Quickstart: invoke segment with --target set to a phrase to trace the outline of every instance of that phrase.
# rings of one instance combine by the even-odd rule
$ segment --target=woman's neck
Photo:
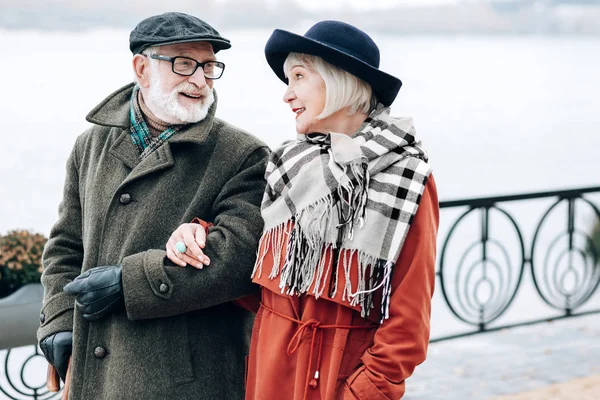
[[[339,110],[328,118],[331,121],[327,124],[328,132],[332,132],[341,133],[351,136],[358,131],[365,120],[369,114],[361,112],[357,112],[352,115],[348,115],[348,110],[346,107],[345,109]]]

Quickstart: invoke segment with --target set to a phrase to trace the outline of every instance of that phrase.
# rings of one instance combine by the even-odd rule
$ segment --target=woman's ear
[[[139,87],[148,88],[150,84],[150,74],[149,61],[146,55],[136,54],[133,58],[132,62],[135,76],[136,76]]]

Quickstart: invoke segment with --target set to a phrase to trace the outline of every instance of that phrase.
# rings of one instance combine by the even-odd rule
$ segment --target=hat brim
[[[282,68],[286,58],[292,52],[315,55],[361,79],[370,85],[379,102],[387,106],[391,105],[396,97],[402,85],[401,80],[376,68],[341,50],[321,42],[280,29],[276,29],[267,42],[265,49],[265,54],[268,63],[275,73],[285,84],[289,83]]]
[[[137,50],[134,54],[139,54],[145,49],[149,47],[158,46],[162,46],[178,44],[184,43],[203,42],[209,42],[213,47],[214,54],[221,50],[225,50],[231,48],[231,43],[227,40],[220,39],[212,37],[195,37],[193,38],[179,39],[175,39],[167,41],[162,41],[158,40],[152,43],[148,42],[142,47]]]

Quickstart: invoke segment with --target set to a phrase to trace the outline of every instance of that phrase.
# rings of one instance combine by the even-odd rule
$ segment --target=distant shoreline
[[[327,19],[339,19],[360,27],[369,32],[399,35],[511,35],[574,36],[600,36],[600,1],[589,4],[570,4],[553,1],[515,1],[508,6],[493,2],[459,2],[451,5],[413,6],[396,7],[385,10],[358,11],[347,7],[340,7],[335,10],[317,11],[304,9],[292,0],[279,0],[276,6],[269,6],[266,0],[238,0],[233,7],[221,1],[201,7],[192,7],[190,3],[171,0],[168,9],[175,9],[197,15],[221,30],[242,29],[272,29],[279,28],[295,30],[299,27],[308,27],[318,20]],[[150,15],[166,11],[163,0],[147,0],[147,5],[142,9],[126,2],[99,4],[86,8],[78,7],[75,0],[63,0],[63,7],[40,5],[33,8],[20,5],[16,0],[10,5],[0,6],[0,12],[3,17],[0,23],[0,29],[77,32],[104,28],[131,29],[142,19]]]

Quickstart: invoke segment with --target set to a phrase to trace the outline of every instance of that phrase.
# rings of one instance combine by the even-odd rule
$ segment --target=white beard
[[[195,85],[187,81],[185,81],[178,85],[169,92],[163,91],[161,79],[159,71],[156,68],[151,75],[150,80],[150,86],[148,92],[148,98],[143,98],[147,105],[156,117],[169,124],[174,124],[195,123],[201,121],[207,116],[209,109],[214,102],[214,97],[212,89],[207,85],[201,90]],[[199,102],[188,106],[184,106],[179,103],[178,98],[180,92],[185,92],[199,94],[203,96]]]

